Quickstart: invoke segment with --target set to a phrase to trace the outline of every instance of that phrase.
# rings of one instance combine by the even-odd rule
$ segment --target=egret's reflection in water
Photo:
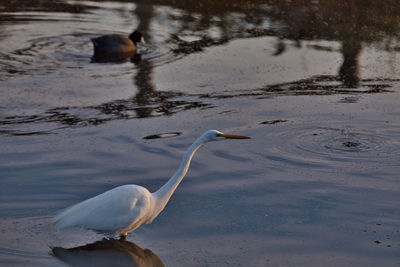
[[[134,243],[124,240],[108,239],[104,239],[94,243],[68,249],[60,247],[51,248],[54,256],[71,266],[129,266],[136,266],[140,267],[147,266],[165,266],[161,259],[149,249],[143,249]]]

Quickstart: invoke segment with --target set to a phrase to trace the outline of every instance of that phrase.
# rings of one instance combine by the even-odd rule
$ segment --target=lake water
[[[300,1],[184,1],[28,1],[0,1],[0,266],[92,266],[180,266],[400,266],[400,4],[395,1]],[[81,229],[55,230],[50,219],[61,209],[120,185],[132,183],[156,190],[174,173],[186,148],[201,134],[209,129],[250,136],[250,140],[210,143],[199,150],[187,175],[160,216],[151,225],[144,225],[128,235],[128,242],[101,241],[102,235]],[[138,28],[145,36],[147,43],[134,57],[105,62],[94,61],[91,38],[110,33],[128,34]]]

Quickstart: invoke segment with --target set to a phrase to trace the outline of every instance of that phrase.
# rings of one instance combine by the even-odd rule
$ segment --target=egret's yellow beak
[[[250,139],[250,137],[237,135],[231,134],[217,133],[217,136],[224,137],[228,139]]]

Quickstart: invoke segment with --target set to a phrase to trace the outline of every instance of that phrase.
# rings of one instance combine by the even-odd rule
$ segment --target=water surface
[[[184,1],[58,1],[18,1],[12,4],[2,0],[0,7],[0,139],[0,264],[6,266],[63,266],[67,264],[90,264],[92,259],[118,263],[150,262],[163,266],[394,266],[400,265],[400,185],[399,181],[400,161],[400,73],[399,56],[400,5],[395,1],[304,1],[300,3],[281,1],[202,1],[195,4]],[[251,140],[218,142],[204,146],[195,157],[189,172],[160,216],[151,225],[145,225],[128,235],[127,243],[99,242],[103,236],[84,230],[57,231],[50,223],[52,216],[61,209],[119,185],[133,183],[155,190],[173,174],[186,148],[203,132],[210,129],[251,136]],[[148,46],[139,48],[139,55],[114,62],[93,62],[90,38],[109,33],[128,34],[137,27],[146,36]]]

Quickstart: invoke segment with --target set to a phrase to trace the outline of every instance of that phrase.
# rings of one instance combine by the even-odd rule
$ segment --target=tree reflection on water
[[[137,29],[143,33],[150,42],[155,34],[155,29],[151,27],[152,22],[160,15],[156,7],[162,6],[172,8],[168,12],[164,9],[167,23],[173,24],[165,42],[174,54],[182,56],[200,52],[205,48],[225,44],[234,39],[265,36],[275,37],[278,41],[272,56],[279,57],[291,49],[301,48],[306,41],[315,40],[335,41],[341,44],[340,52],[343,60],[336,76],[321,76],[289,83],[291,90],[286,90],[288,83],[274,85],[252,90],[246,90],[226,96],[217,93],[185,95],[179,92],[160,92],[153,81],[154,61],[150,59],[133,58],[136,70],[132,82],[137,89],[136,95],[128,99],[116,100],[96,106],[78,107],[58,107],[37,115],[29,116],[11,116],[1,120],[0,124],[5,126],[38,123],[60,123],[65,126],[80,126],[103,123],[113,119],[142,118],[156,116],[167,116],[183,110],[198,108],[210,108],[214,105],[204,99],[249,96],[270,97],[274,95],[297,94],[378,93],[390,91],[389,79],[371,84],[371,80],[361,80],[359,58],[364,46],[372,44],[386,51],[399,50],[398,44],[400,28],[400,5],[397,0],[374,1],[370,0],[346,0],[342,1],[328,0],[315,1],[241,0],[198,0],[194,1],[180,0],[137,0],[135,9],[131,11],[139,22]],[[29,1],[19,0],[17,5],[1,0],[1,11],[64,11],[78,13],[84,13],[94,7],[75,2]],[[8,129],[0,132],[8,134],[30,134]],[[334,47],[320,47],[316,45],[309,47],[313,49],[338,50]],[[342,84],[328,85],[322,83],[334,81]],[[366,90],[355,90],[362,85]],[[31,134],[44,133],[40,131],[32,131]],[[295,46],[290,45],[287,41],[293,41]],[[195,40],[185,40],[188,36]],[[354,88],[347,91],[343,88]]]
[[[343,57],[343,62],[338,72],[339,77],[347,87],[358,87],[360,82],[359,65],[359,57],[364,43],[379,42],[383,42],[383,47],[387,50],[395,49],[392,45],[393,39],[398,39],[398,33],[400,29],[400,4],[394,0],[381,1],[363,0],[352,0],[340,1],[326,0],[324,1],[277,1],[274,3],[275,9],[269,16],[275,21],[284,25],[284,29],[277,34],[281,38],[292,39],[297,41],[306,40],[320,40],[337,41],[342,44],[341,52]]]

